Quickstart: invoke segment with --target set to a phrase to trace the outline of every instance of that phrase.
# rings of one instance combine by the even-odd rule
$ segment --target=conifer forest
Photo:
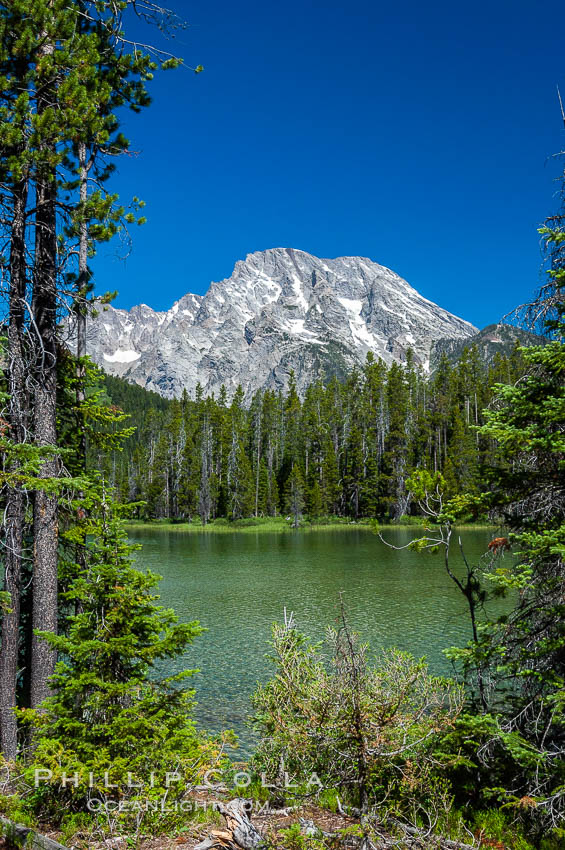
[[[497,383],[514,383],[525,374],[526,366],[519,347],[505,355],[498,355],[492,364],[482,361],[476,348],[467,349],[454,365],[443,355],[431,380],[409,362],[388,367],[369,353],[364,369],[352,372],[346,381],[317,382],[309,386],[302,400],[297,394],[292,372],[287,392],[258,391],[246,407],[241,386],[229,401],[224,390],[218,399],[204,397],[198,386],[194,400],[185,394],[177,401],[169,401],[108,375],[103,381],[110,401],[130,414],[137,427],[120,452],[100,453],[91,459],[108,477],[124,502],[142,501],[141,516],[186,521],[199,516],[204,523],[217,518],[237,519],[299,513],[315,518],[325,516],[395,520],[419,510],[406,482],[413,470],[422,469],[443,475],[449,496],[484,491],[485,470],[495,464],[496,444],[480,432]]]

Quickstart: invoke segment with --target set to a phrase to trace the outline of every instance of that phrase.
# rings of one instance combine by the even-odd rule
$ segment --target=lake
[[[208,629],[175,664],[174,670],[196,667],[202,671],[194,679],[198,703],[197,718],[203,727],[212,730],[232,728],[240,735],[242,757],[249,752],[253,738],[245,723],[250,706],[249,698],[258,680],[265,681],[273,668],[268,659],[271,622],[282,619],[284,607],[293,612],[298,626],[315,639],[322,639],[326,626],[336,623],[341,591],[353,626],[374,650],[393,646],[427,658],[433,672],[449,673],[451,668],[441,651],[446,647],[465,644],[471,635],[465,601],[444,571],[443,555],[390,550],[367,529],[276,533],[196,533],[170,532],[148,527],[130,531],[131,540],[144,546],[137,556],[139,564],[161,574],[160,592],[163,605],[174,608],[182,622],[197,619]],[[494,532],[488,528],[461,532],[467,557],[474,561],[482,556]],[[413,529],[384,529],[383,537],[396,545],[403,545],[418,534]],[[457,548],[453,546],[453,565],[461,571]]]

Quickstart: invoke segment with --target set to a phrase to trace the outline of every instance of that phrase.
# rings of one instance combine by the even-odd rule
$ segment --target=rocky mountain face
[[[431,363],[433,369],[437,364],[441,355],[445,352],[450,362],[455,363],[461,355],[465,346],[471,345],[477,348],[480,359],[484,362],[492,362],[497,354],[509,356],[512,352],[516,344],[521,346],[542,345],[547,342],[547,338],[529,332],[518,327],[502,323],[487,326],[469,340],[441,340],[435,346]]]
[[[127,311],[108,306],[88,322],[88,353],[105,370],[168,397],[179,396],[185,388],[191,394],[199,381],[205,394],[218,393],[223,383],[230,395],[240,383],[248,399],[257,388],[283,388],[287,382],[290,369],[294,370],[299,391],[314,379],[343,375],[355,364],[362,364],[369,350],[387,362],[402,361],[410,347],[417,362],[428,372],[437,345],[462,343],[477,333],[477,329],[427,300],[394,272],[368,259],[356,257],[320,259],[302,251],[279,248],[249,254],[245,261],[238,261],[230,278],[212,283],[205,296],[186,294],[166,312],[156,312],[144,304]]]

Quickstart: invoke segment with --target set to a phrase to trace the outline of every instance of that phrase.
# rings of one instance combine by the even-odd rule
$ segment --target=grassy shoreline
[[[189,522],[171,522],[167,520],[131,520],[127,522],[127,530],[151,530],[190,534],[225,533],[298,533],[346,531],[359,530],[370,532],[374,532],[374,526],[368,518],[357,521],[329,521],[322,519],[317,523],[302,522],[298,529],[294,529],[291,522],[282,517],[254,518],[235,521],[221,520],[215,520],[204,526],[199,518]],[[424,525],[415,523],[399,523],[379,524],[379,528],[383,530],[392,530],[396,529],[424,531]],[[497,526],[485,522],[464,524],[457,527],[471,530],[497,528]]]

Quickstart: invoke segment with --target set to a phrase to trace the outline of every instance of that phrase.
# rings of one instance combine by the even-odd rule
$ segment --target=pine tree
[[[405,482],[409,472],[407,459],[408,441],[407,425],[408,419],[408,386],[403,368],[396,363],[392,363],[387,378],[386,392],[388,416],[388,431],[385,442],[385,452],[383,456],[383,476],[387,482],[387,499],[391,516],[395,519],[406,513],[408,501]]]
[[[259,494],[261,482],[263,441],[263,397],[260,390],[253,397],[250,409],[250,414],[251,426],[250,430],[251,436],[250,449],[253,460],[252,464],[255,483],[255,496],[254,513],[256,518],[259,514]]]
[[[277,431],[277,402],[276,395],[271,391],[265,391],[263,399],[263,419],[265,435],[264,440],[268,482],[267,505],[266,509],[269,516],[276,516],[279,504],[279,492],[277,480],[277,463],[279,443]]]
[[[263,457],[261,459],[259,467],[259,472],[256,484],[255,505],[255,516],[261,516],[270,515],[270,494],[268,469]]]
[[[490,735],[486,783],[498,785],[498,796],[513,806],[527,799],[529,818],[546,833],[562,824],[565,807],[563,780],[565,773],[565,661],[565,608],[563,590],[565,579],[565,428],[565,320],[563,294],[565,283],[565,215],[553,217],[541,231],[547,241],[551,265],[549,280],[526,312],[531,320],[546,319],[554,339],[546,346],[534,346],[520,352],[529,370],[519,381],[495,386],[493,399],[478,434],[495,444],[493,467],[485,470],[491,490],[482,498],[502,518],[510,534],[490,544],[494,566],[489,577],[498,594],[511,594],[514,604],[511,612],[482,625],[482,642],[470,653],[472,661],[488,669],[492,684],[489,705],[499,716],[499,725]],[[510,542],[518,557],[503,564],[499,559]]]
[[[287,509],[293,518],[293,527],[298,529],[304,506],[304,482],[302,474],[297,464],[294,464],[287,481],[286,498],[286,503]]]
[[[207,445],[203,442],[201,454],[201,475],[200,486],[198,492],[198,511],[203,525],[206,525],[210,518],[212,506],[211,479],[209,460],[209,455]]]
[[[243,442],[239,440],[234,432],[231,451],[228,460],[228,468],[227,481],[229,518],[237,520],[249,515],[252,511],[254,503],[254,481],[250,462],[246,454]]]
[[[344,485],[346,498],[349,509],[355,519],[359,519],[361,493],[363,484],[364,459],[363,452],[364,437],[357,425],[353,425],[351,429],[347,440],[344,467]]]
[[[14,9],[0,19],[1,33],[0,72],[2,76],[4,99],[0,113],[0,141],[5,157],[1,175],[8,201],[9,237],[10,242],[9,265],[10,289],[7,349],[3,357],[7,359],[8,401],[7,419],[15,445],[25,445],[29,415],[26,385],[25,304],[27,284],[26,235],[26,210],[28,201],[30,161],[27,149],[26,117],[28,111],[26,83],[28,65],[25,47],[15,44],[11,34],[12,29],[19,31],[22,26],[21,13]],[[6,499],[4,541],[4,594],[9,604],[4,607],[2,617],[2,651],[0,655],[0,741],[2,752],[7,759],[14,759],[17,751],[17,728],[13,708],[16,702],[22,574],[24,558],[25,510],[25,489],[16,484],[7,488]],[[14,452],[11,473],[17,477],[20,459]],[[6,116],[12,114],[8,132]]]
[[[185,687],[194,670],[169,675],[157,675],[157,664],[180,655],[203,630],[196,621],[180,625],[172,611],[159,607],[154,590],[158,577],[132,568],[132,551],[119,516],[114,516],[103,495],[101,516],[87,519],[89,575],[79,571],[64,595],[64,602],[79,612],[69,617],[63,634],[44,632],[42,636],[60,656],[52,681],[52,694],[37,717],[26,711],[26,721],[36,723],[37,747],[29,771],[31,776],[36,766],[52,771],[51,784],[40,788],[42,803],[51,793],[60,811],[63,797],[67,808],[82,811],[90,794],[91,772],[102,791],[106,771],[122,797],[128,784],[145,782],[144,794],[163,795],[166,775],[173,765],[186,783],[195,781],[198,771],[219,754],[215,744],[196,731],[193,719],[193,692]],[[61,776],[77,774],[77,781],[61,791]]]
[[[454,495],[464,492],[475,494],[477,490],[479,472],[475,436],[465,424],[458,409],[453,413],[451,435],[448,446],[447,459],[444,465],[444,477],[446,481],[448,495]]]
[[[287,395],[284,404],[285,437],[283,458],[281,474],[284,480],[289,473],[292,467],[300,458],[301,438],[301,403],[297,391],[294,371],[290,369]]]
[[[563,484],[565,465],[565,326],[563,322],[560,331],[561,337],[542,347],[534,347],[523,352],[531,373],[516,384],[498,386],[495,408],[485,412],[486,422],[480,433],[494,440],[500,447],[497,466],[489,472],[492,494],[489,502],[500,511],[512,533],[510,539],[519,556],[516,566],[499,569],[491,580],[501,593],[518,591],[516,604],[511,613],[492,625],[487,633],[490,643],[488,657],[503,695],[504,728],[520,734],[530,749],[529,758],[516,758],[513,781],[508,793],[509,798],[526,795],[536,798],[547,824],[562,819],[565,803],[562,781],[565,769],[565,706],[563,700],[565,684],[565,606],[563,596],[565,577],[565,492]]]
[[[116,155],[127,146],[112,109],[127,103],[136,109],[148,102],[144,84],[157,65],[144,51],[125,51],[120,16],[131,0],[118,3],[51,0],[19,0],[0,9],[0,75],[3,83],[0,104],[0,143],[4,157],[0,177],[10,225],[10,317],[8,378],[11,394],[10,413],[15,439],[24,444],[31,430],[35,445],[47,449],[57,446],[57,390],[59,309],[70,285],[82,300],[88,290],[86,256],[96,243],[114,234],[124,213],[114,195],[97,190],[88,199],[85,148],[90,152],[93,179],[99,188],[112,170],[94,165],[108,154]],[[35,480],[33,527],[33,629],[55,633],[57,626],[57,574],[59,515],[59,452],[48,451]],[[2,718],[7,717],[7,699],[13,707],[16,635],[21,576],[23,513],[21,493],[8,493],[6,536],[14,546],[6,581],[15,606],[13,615],[3,620],[7,688],[2,695]],[[38,706],[49,692],[48,680],[56,658],[49,643],[33,635],[31,658],[31,703]],[[10,758],[14,756],[14,723],[9,719],[4,751]],[[68,271],[78,255],[77,275]],[[159,8],[148,1],[145,8],[155,14]],[[124,216],[132,224],[137,217],[130,212]],[[82,364],[77,373],[84,379]]]
[[[322,493],[324,509],[325,513],[337,514],[339,509],[340,485],[338,465],[333,443],[330,439],[327,439],[323,450],[324,458],[322,465]]]
[[[322,493],[318,479],[314,478],[308,489],[306,506],[309,515],[312,520],[318,518],[322,515],[323,507]]]

